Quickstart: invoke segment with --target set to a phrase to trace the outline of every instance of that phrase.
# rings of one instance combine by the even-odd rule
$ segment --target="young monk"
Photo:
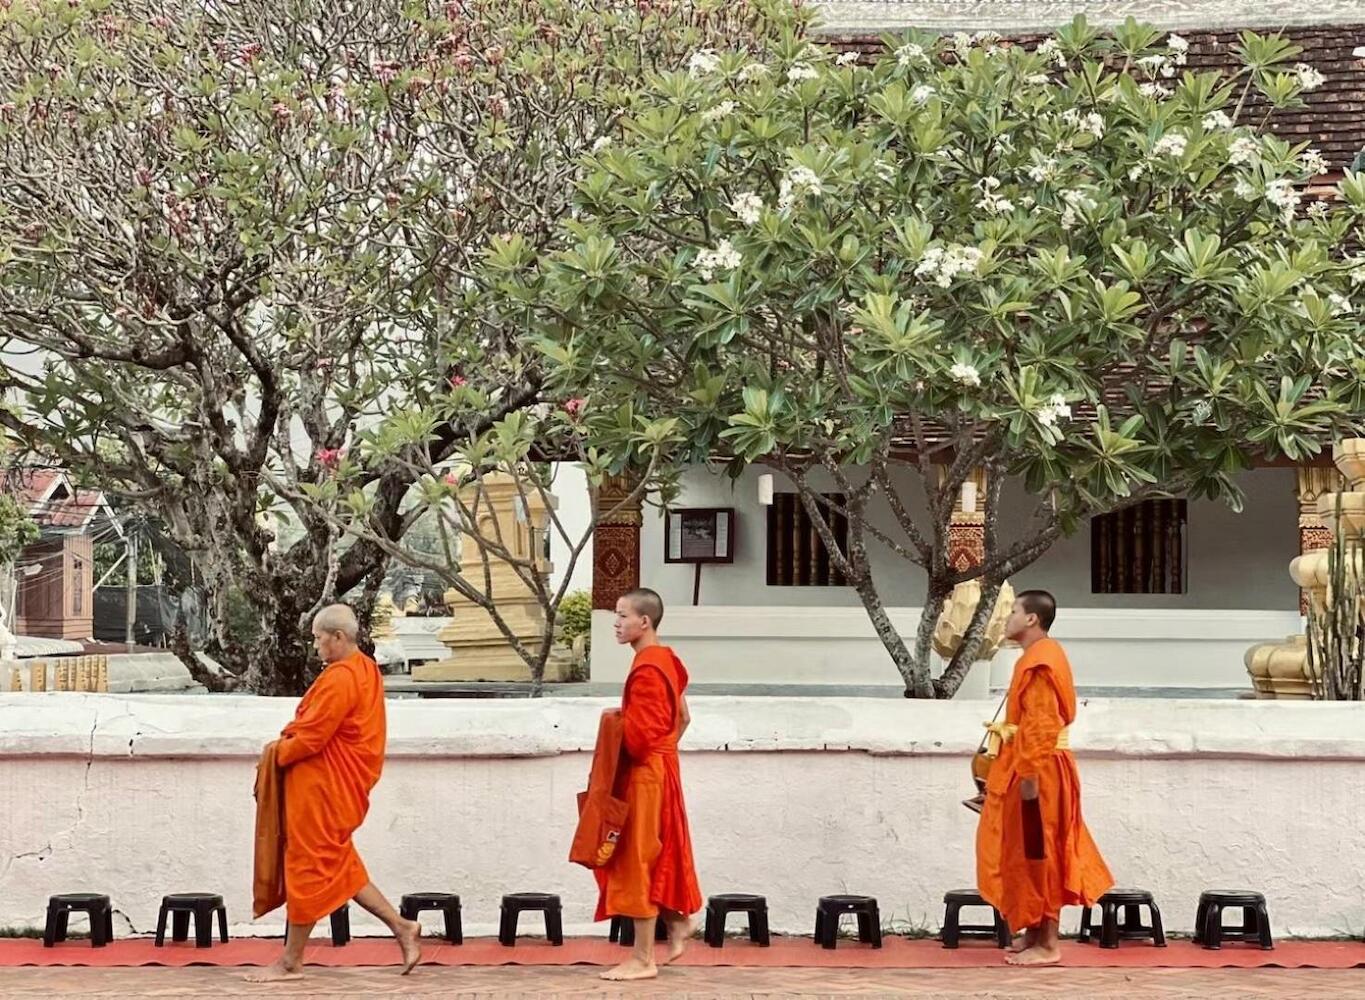
[[[667,964],[681,956],[693,931],[692,915],[703,907],[695,871],[681,783],[677,743],[691,722],[685,694],[689,674],[670,648],[661,645],[656,631],[664,614],[663,601],[655,591],[641,588],[625,594],[617,601],[615,627],[616,642],[630,645],[636,653],[623,691],[622,710],[627,773],[624,797],[631,806],[621,838],[608,865],[595,871],[600,891],[596,920],[619,916],[633,919],[636,938],[632,955],[620,965],[602,974],[602,978],[613,981],[651,979],[658,975],[654,952],[656,919],[664,919],[668,930]]]
[[[371,881],[350,839],[367,814],[370,792],[379,779],[385,753],[386,721],[382,678],[375,662],[357,648],[358,623],[350,607],[336,603],[319,611],[312,624],[315,649],[326,667],[298,704],[294,720],[285,727],[276,745],[276,762],[284,770],[285,886],[288,926],[283,956],[270,967],[247,977],[250,982],[267,982],[302,978],[304,950],[314,924],[352,899],[389,926],[400,946],[404,976],[420,961],[420,924],[401,918]]]
[[[1062,646],[1048,635],[1056,615],[1056,600],[1045,590],[1020,592],[1005,627],[1006,637],[1020,643],[1024,651],[1015,668],[1007,697],[1005,722],[988,727],[1004,743],[991,768],[977,836],[977,873],[979,893],[1005,917],[1012,931],[1025,931],[1005,960],[1019,966],[1055,965],[1061,960],[1058,937],[1060,909],[1068,905],[1092,906],[1114,883],[1082,819],[1078,770],[1069,749],[1068,728],[1076,715],[1076,698],[1071,670]]]

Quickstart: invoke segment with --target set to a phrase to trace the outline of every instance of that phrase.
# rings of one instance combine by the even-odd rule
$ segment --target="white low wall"
[[[875,894],[894,927],[937,927],[944,890],[972,884],[974,817],[958,803],[970,790],[968,762],[990,702],[921,703],[895,699],[696,698],[682,767],[703,892],[754,891],[768,895],[776,930],[808,933],[817,896],[845,891]],[[1211,886],[1264,890],[1279,934],[1330,935],[1361,931],[1365,917],[1365,828],[1365,705],[1113,699],[1083,705],[1073,736],[1084,778],[1086,818],[1120,883],[1154,890],[1171,930],[1189,931],[1198,892]],[[237,934],[278,932],[280,915],[249,925],[255,754],[290,716],[293,702],[284,699],[48,694],[0,697],[0,926],[39,927],[49,894],[90,889],[112,895],[120,934],[153,928],[159,896],[174,891],[221,891]],[[406,891],[443,890],[462,894],[469,934],[493,933],[499,895],[517,890],[560,891],[569,932],[588,932],[595,890],[589,873],[565,861],[602,699],[551,700],[390,702],[389,761],[357,843],[377,884],[394,898]]]
[[[695,682],[719,683],[900,685],[900,677],[861,607],[687,606],[669,608],[664,621],[664,640],[677,648]],[[1301,631],[1298,613],[1260,610],[1110,609],[1069,608],[1052,633],[1066,646],[1078,686],[1091,687],[1251,688],[1242,659],[1249,646]],[[620,681],[630,664],[630,653],[614,643],[611,611],[594,611],[591,674],[593,681]],[[962,693],[967,696],[985,696],[989,688],[1006,685],[1018,653],[1005,649],[998,654],[989,671],[975,667]],[[918,608],[897,608],[890,615],[902,636],[913,643],[920,612]]]

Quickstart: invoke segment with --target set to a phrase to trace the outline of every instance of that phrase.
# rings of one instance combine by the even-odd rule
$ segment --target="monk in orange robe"
[[[977,876],[979,893],[1003,915],[1012,930],[1025,932],[1005,960],[1019,966],[1055,965],[1061,960],[1058,937],[1060,909],[1068,905],[1092,906],[1113,884],[1112,877],[1081,817],[1079,773],[1069,747],[1068,728],[1076,715],[1076,697],[1071,670],[1062,646],[1048,635],[1056,614],[1056,601],[1046,590],[1020,592],[1005,627],[1005,634],[1025,649],[1015,668],[1007,697],[1005,722],[990,726],[1000,753],[990,769],[977,838]]]
[[[302,976],[304,950],[314,924],[352,899],[387,925],[401,946],[403,975],[420,961],[420,924],[401,918],[371,880],[350,839],[367,814],[370,793],[379,778],[385,754],[386,722],[383,680],[376,663],[357,647],[358,623],[350,607],[338,604],[326,607],[315,616],[312,627],[315,649],[326,667],[300,701],[295,716],[276,743],[276,762],[284,771],[284,876],[288,926],[283,957],[269,968],[247,977],[256,983],[296,979]]]
[[[615,635],[618,643],[630,644],[636,653],[624,687],[621,709],[625,757],[624,799],[630,804],[625,826],[610,862],[595,872],[600,889],[596,921],[621,916],[634,920],[635,936],[634,952],[624,963],[602,974],[603,979],[618,981],[655,978],[658,973],[654,952],[656,920],[664,919],[668,930],[668,964],[681,956],[694,930],[692,918],[703,903],[696,876],[681,782],[677,744],[691,721],[685,694],[689,674],[673,651],[660,643],[656,632],[665,608],[657,592],[641,588],[625,594],[616,605]]]

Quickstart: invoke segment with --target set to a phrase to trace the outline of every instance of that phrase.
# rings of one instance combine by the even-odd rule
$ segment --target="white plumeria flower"
[[[1057,160],[1049,157],[1029,167],[1027,173],[1031,180],[1040,183],[1053,179],[1057,173]]]
[[[1171,61],[1177,65],[1185,65],[1187,61],[1189,42],[1181,36],[1173,33],[1166,39],[1166,45],[1171,51]]]
[[[1243,200],[1252,201],[1256,196],[1256,191],[1253,185],[1245,178],[1238,178],[1233,189],[1235,196]]]
[[[916,276],[931,277],[940,288],[948,288],[959,274],[975,271],[983,256],[979,249],[952,243],[946,247],[937,244],[928,248],[916,269]]]
[[[1365,284],[1365,255],[1360,255],[1349,259],[1347,263],[1351,265],[1352,269],[1349,273],[1352,283],[1356,285]]]
[[[607,136],[602,136],[595,140],[591,147],[591,152],[595,154],[611,146],[613,141],[611,137]]]
[[[1164,99],[1170,96],[1172,92],[1169,88],[1161,84],[1154,82],[1150,82],[1141,85],[1139,89],[1142,94],[1147,97],[1157,99]]]
[[[1034,73],[1025,78],[1025,82],[1031,85],[1038,86],[1050,86],[1053,82],[1051,77],[1045,73]]]
[[[1158,54],[1148,56],[1137,59],[1137,65],[1143,69],[1147,73],[1149,77],[1155,77],[1162,74],[1163,70],[1170,64],[1166,56]]]
[[[791,169],[781,183],[779,195],[779,208],[783,210],[789,209],[798,199],[810,196],[819,196],[824,192],[821,180],[810,168],[799,166]]]
[[[755,193],[747,190],[736,195],[729,205],[730,209],[741,222],[749,226],[755,225],[760,219],[764,205],[761,198]]]
[[[1329,211],[1328,205],[1322,201],[1316,201],[1309,206],[1307,213],[1310,218],[1319,219],[1323,219],[1328,215]]]
[[[1138,163],[1131,168],[1128,173],[1129,180],[1136,181],[1140,179],[1146,172],[1147,166],[1142,163]]]
[[[1306,151],[1302,157],[1303,167],[1308,173],[1315,176],[1327,173],[1329,169],[1329,165],[1325,157],[1320,150],[1314,148]]]
[[[1104,118],[1098,113],[1092,112],[1083,116],[1077,109],[1069,109],[1060,116],[1063,122],[1080,131],[1086,131],[1098,138],[1102,138],[1105,130]]]
[[[1064,67],[1068,64],[1066,57],[1061,49],[1060,44],[1056,38],[1047,38],[1036,47],[1035,52],[1046,59],[1050,59],[1059,67]]]
[[[1228,161],[1230,165],[1238,165],[1244,163],[1254,162],[1259,156],[1260,146],[1257,140],[1250,136],[1240,136],[1231,143],[1229,148]]]
[[[958,362],[950,368],[950,376],[963,386],[975,388],[981,386],[981,378],[978,369],[972,365]]]
[[[769,69],[766,65],[759,63],[750,63],[742,68],[738,75],[738,79],[742,82],[749,82],[766,77],[769,73]]]
[[[1333,314],[1338,315],[1350,313],[1353,309],[1351,302],[1346,296],[1334,292],[1329,294],[1327,300]]]
[[[1231,129],[1234,125],[1233,121],[1227,113],[1221,110],[1216,110],[1208,114],[1203,118],[1202,125],[1206,131],[1213,131],[1219,129]]]
[[[917,62],[928,63],[928,59],[922,46],[912,43],[908,43],[895,50],[895,54],[899,67],[906,68]]]
[[[732,100],[724,100],[715,105],[702,114],[702,120],[706,122],[714,122],[722,119],[732,114],[736,107],[736,103]]]
[[[858,52],[854,51],[848,51],[840,54],[835,61],[837,66],[848,66],[856,64],[859,60],[860,56]]]
[[[1183,157],[1187,149],[1188,139],[1185,135],[1178,133],[1168,133],[1160,138],[1153,147],[1153,155],[1159,156],[1163,155],[1170,156],[1177,159]]]
[[[702,249],[693,260],[693,265],[705,281],[711,281],[716,270],[732,270],[740,266],[743,257],[732,245],[728,239],[721,239],[715,249]]]
[[[812,66],[805,63],[795,63],[788,69],[787,78],[789,82],[794,83],[817,78],[819,72]]]
[[[1312,91],[1318,89],[1325,83],[1326,77],[1319,70],[1305,63],[1301,63],[1294,66],[1293,71],[1298,78],[1301,89],[1305,91]]]
[[[1277,179],[1267,184],[1265,192],[1265,199],[1283,212],[1286,222],[1292,219],[1296,209],[1302,198],[1301,192],[1296,189],[1292,181],[1285,179]]]
[[[1038,408],[1035,412],[1037,419],[1046,426],[1055,426],[1059,419],[1070,419],[1072,415],[1071,407],[1067,403],[1064,396],[1060,394],[1054,394],[1046,405]]]
[[[936,93],[935,88],[928,84],[922,83],[913,88],[909,96],[912,103],[919,105],[925,104]]]
[[[691,76],[696,77],[713,73],[720,67],[720,57],[715,49],[701,49],[692,54],[688,62],[688,71]]]

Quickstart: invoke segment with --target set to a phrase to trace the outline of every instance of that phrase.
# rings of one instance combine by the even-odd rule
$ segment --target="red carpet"
[[[679,964],[688,966],[914,968],[979,968],[1001,964],[1003,952],[977,942],[947,951],[935,941],[889,937],[880,951],[858,943],[841,941],[836,951],[826,951],[804,938],[776,938],[767,950],[741,940],[728,940],[721,950],[694,942]],[[1220,951],[1208,951],[1187,941],[1173,941],[1163,950],[1139,943],[1125,943],[1118,951],[1064,942],[1064,962],[1071,967],[1282,968],[1348,969],[1365,966],[1365,943],[1335,941],[1285,941],[1269,952],[1241,944],[1227,945]],[[0,967],[33,966],[78,966],[113,967],[214,965],[239,967],[267,965],[280,954],[280,939],[243,938],[202,950],[189,943],[156,948],[149,937],[119,940],[102,949],[93,949],[88,941],[70,941],[48,950],[36,939],[0,939]],[[494,939],[470,939],[460,947],[429,940],[424,947],[423,964],[440,966],[555,965],[615,965],[626,950],[601,938],[580,938],[557,948],[532,939],[506,949]],[[390,940],[369,938],[336,949],[323,939],[309,947],[306,963],[321,966],[384,966],[397,964],[397,948]]]

